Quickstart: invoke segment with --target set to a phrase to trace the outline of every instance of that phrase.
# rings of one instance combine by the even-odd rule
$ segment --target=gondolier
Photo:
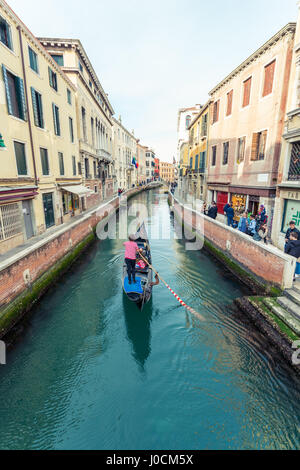
[[[130,235],[128,241],[124,242],[123,244],[125,247],[125,261],[127,268],[128,278],[129,284],[131,284],[133,280],[134,285],[136,282],[135,276],[136,270],[136,262],[137,254],[140,250],[136,242],[135,241],[135,237],[134,235]]]

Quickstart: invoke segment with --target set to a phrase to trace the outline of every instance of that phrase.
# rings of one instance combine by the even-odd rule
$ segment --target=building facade
[[[76,118],[76,102],[75,98],[76,88],[37,39],[19,19],[4,1],[0,0],[0,133],[3,139],[1,155],[0,200],[0,254],[43,232],[53,226],[64,222],[83,209],[81,197],[88,193],[81,183],[79,152]],[[69,184],[74,190],[66,195],[64,189]]]
[[[154,160],[154,165],[155,163],[154,170],[154,179],[158,180],[160,177],[160,159],[156,157]]]
[[[201,109],[198,115],[194,118],[189,127],[188,156],[188,166],[184,177],[182,190],[188,194],[194,195],[197,199],[206,200],[207,194],[207,187],[206,183],[207,171],[208,147],[208,140],[209,118],[210,102],[207,102]]]
[[[127,189],[132,188],[132,185],[137,183],[137,170],[133,162],[133,158],[137,159],[137,140],[134,135],[134,132],[129,132],[122,123],[121,115],[118,120],[113,117],[113,141],[114,165],[118,188]]]
[[[196,104],[195,106],[184,108],[178,109],[177,122],[177,161],[180,162],[180,150],[182,143],[188,141],[189,131],[189,127],[191,123],[194,118],[199,112],[201,108],[201,104]]]
[[[174,183],[175,181],[175,168],[173,164],[168,162],[162,162],[161,160],[160,165],[160,176],[162,180],[168,183]]]
[[[86,208],[94,207],[104,199],[113,195],[115,189],[112,150],[112,118],[114,111],[91,63],[80,41],[76,39],[39,38],[42,44],[75,86],[76,90],[77,126],[79,137],[81,172],[84,185],[91,191],[85,199]]]
[[[276,245],[283,249],[285,242],[285,234],[290,221],[294,221],[297,229],[300,230],[300,2],[298,2],[299,11],[295,37],[289,88],[288,91],[288,100],[284,131],[283,130],[282,148],[279,166],[279,174],[275,205],[272,239]]]
[[[147,147],[140,144],[139,139],[137,142],[137,164],[138,162],[137,177],[138,183],[145,183],[147,179],[146,170],[146,151]]]
[[[212,103],[210,107],[209,150],[208,176],[207,180],[209,196],[209,202],[216,199],[219,214],[223,214],[224,205],[230,200],[233,204],[237,218],[246,209],[250,209],[255,215],[261,204],[265,205],[269,216],[270,228],[272,223],[278,174],[278,168],[281,146],[281,139],[286,110],[287,92],[296,24],[291,23],[283,28],[216,86],[210,93]]]
[[[146,172],[147,182],[150,182],[154,180],[155,159],[155,154],[154,150],[147,147],[146,150]]]

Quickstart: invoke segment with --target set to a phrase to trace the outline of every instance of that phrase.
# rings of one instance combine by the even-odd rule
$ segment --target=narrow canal
[[[154,287],[153,300],[142,313],[124,298],[121,287],[123,253],[122,240],[108,240],[96,243],[60,282],[58,286],[47,294],[33,311],[19,339],[7,356],[8,365],[0,367],[0,449],[299,449],[299,382],[261,335],[235,311],[232,300],[247,293],[223,267],[203,251],[186,251],[183,241],[172,239],[151,239],[153,263],[178,294],[204,317],[204,322],[190,315],[162,285]],[[149,218],[149,227],[155,228],[161,218],[166,225],[170,219],[172,236],[173,227],[166,196],[153,191],[138,195],[137,200],[152,205]]]

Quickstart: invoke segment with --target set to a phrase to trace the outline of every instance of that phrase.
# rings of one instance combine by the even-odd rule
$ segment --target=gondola
[[[152,287],[151,285],[153,277],[152,271],[146,263],[142,261],[136,265],[136,283],[129,284],[127,270],[125,260],[123,266],[123,275],[122,279],[124,292],[130,301],[134,302],[141,311],[145,304],[150,300],[152,293]],[[143,257],[147,259],[151,265],[151,255],[148,237],[144,223],[139,228],[135,235],[135,240],[139,248],[143,248]]]

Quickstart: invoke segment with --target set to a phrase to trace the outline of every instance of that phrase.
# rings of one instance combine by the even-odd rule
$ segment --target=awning
[[[82,185],[72,185],[68,186],[62,187],[60,189],[64,190],[71,193],[78,195],[79,197],[87,195],[93,192],[93,191],[87,188]]]

